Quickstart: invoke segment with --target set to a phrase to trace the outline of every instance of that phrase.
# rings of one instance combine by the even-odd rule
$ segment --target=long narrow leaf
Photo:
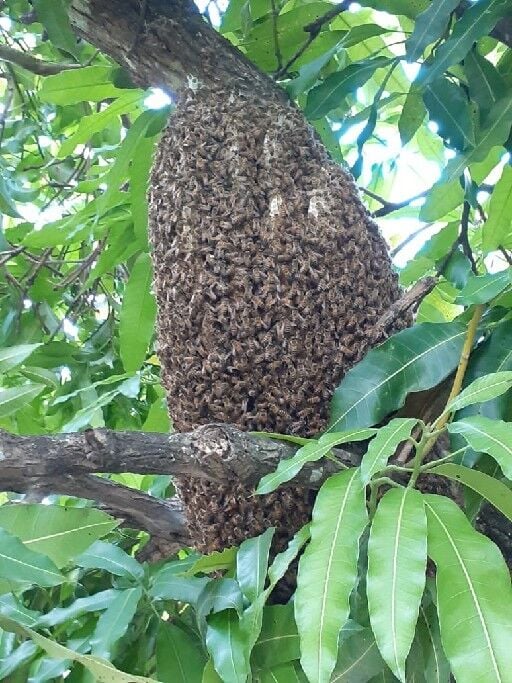
[[[468,444],[476,451],[487,453],[499,464],[506,478],[512,479],[512,423],[492,419],[478,415],[462,419],[449,425],[448,429],[451,434],[461,434]]]
[[[366,453],[363,457],[360,467],[362,483],[366,485],[375,473],[384,468],[390,456],[392,456],[399,444],[409,437],[413,428],[417,424],[417,420],[413,418],[395,418],[379,430],[377,434],[370,444]]]

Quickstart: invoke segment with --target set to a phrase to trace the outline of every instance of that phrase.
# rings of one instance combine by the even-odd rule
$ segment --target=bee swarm
[[[211,422],[233,423],[246,430],[263,430],[310,436],[326,428],[330,398],[342,377],[368,350],[368,334],[381,315],[401,295],[383,239],[360,200],[352,176],[331,160],[298,110],[278,98],[261,100],[250,94],[202,87],[185,95],[170,119],[159,145],[152,174],[150,194],[150,221],[158,312],[158,349],[170,412],[176,429],[183,431]],[[312,500],[308,491],[293,487],[260,497],[237,482],[230,487],[203,481],[183,480],[177,483],[186,508],[190,532],[198,549],[205,553],[238,543],[276,525],[278,548],[309,518]],[[407,319],[395,324],[395,330],[407,326]]]

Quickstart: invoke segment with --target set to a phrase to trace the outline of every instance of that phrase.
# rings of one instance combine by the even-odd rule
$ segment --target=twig
[[[426,223],[416,230],[411,233],[401,242],[393,249],[390,252],[390,256],[393,257],[397,254],[411,242],[419,235],[427,229],[431,227],[433,223]]]
[[[390,202],[371,191],[363,187],[358,188],[364,193],[382,205],[380,209],[377,210],[372,214],[376,217],[381,217],[405,207],[414,201],[425,196],[429,191],[424,191],[406,200],[399,202]]]
[[[272,16],[273,30],[274,50],[277,62],[277,72],[279,73],[282,69],[283,66],[282,61],[282,56],[279,44],[278,30],[277,23],[277,19],[279,11],[276,5],[276,0],[271,0]]]
[[[0,59],[23,68],[34,74],[42,76],[54,75],[66,70],[82,68],[82,64],[65,64],[43,61],[31,55],[5,45],[0,45]]]

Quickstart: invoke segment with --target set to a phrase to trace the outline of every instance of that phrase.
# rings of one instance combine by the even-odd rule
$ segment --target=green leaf
[[[230,570],[235,567],[238,549],[235,547],[229,547],[231,548],[226,548],[221,551],[215,551],[207,555],[199,557],[192,565],[192,566],[183,572],[183,576],[192,576],[198,573],[209,573],[222,570]]]
[[[422,605],[420,608],[420,614],[418,624],[418,636],[423,648],[425,676],[427,683],[450,683],[450,668],[444,652],[442,648],[437,612],[434,604],[430,603],[426,608]]]
[[[74,56],[78,58],[80,54],[80,47],[77,43],[77,37],[72,31],[68,16],[67,4],[62,0],[35,0],[33,4],[36,11],[38,20],[43,24],[53,45],[64,50]]]
[[[55,586],[64,582],[65,578],[51,560],[47,557],[26,547],[17,537],[0,528],[0,578],[18,582],[26,582],[40,586]]]
[[[249,601],[253,602],[259,594],[263,591],[267,570],[270,547],[275,530],[272,526],[262,534],[254,538],[248,539],[241,544],[236,557],[236,579],[242,592]]]
[[[128,372],[134,372],[140,368],[146,357],[148,346],[154,333],[154,327],[156,315],[156,304],[154,296],[151,291],[152,275],[152,266],[149,254],[144,253],[139,256],[132,269],[126,286],[121,308],[119,325],[120,353],[124,368]]]
[[[371,624],[381,655],[393,672],[401,681],[405,681],[405,664],[414,636],[419,609],[424,589],[427,558],[427,526],[422,494],[414,489],[390,489],[385,493],[379,504],[371,526],[368,550],[367,594]]]
[[[8,656],[0,658],[0,679],[4,681],[10,681],[18,677],[15,676],[8,676],[17,669],[23,670],[22,666],[32,659],[37,650],[37,646],[30,641],[25,641],[18,647],[11,652]]]
[[[214,614],[209,617],[206,638],[206,645],[213,660],[215,669],[225,683],[246,683],[250,669],[246,654],[246,637],[241,628],[236,611],[232,610],[226,610]]]
[[[285,605],[270,605],[265,607],[262,614],[262,621],[261,632],[252,652],[252,662],[258,668],[264,669],[295,660],[300,659],[300,652],[299,637],[294,617],[294,608],[292,602]]]
[[[295,664],[282,664],[271,669],[259,672],[256,678],[254,679],[255,683],[301,683],[306,680],[303,676],[298,673]]]
[[[457,21],[451,34],[437,49],[433,61],[427,66],[423,67],[418,77],[418,81],[426,84],[431,82],[443,74],[447,68],[461,61],[480,37],[489,34],[500,18],[506,15],[509,9],[508,0],[483,0],[469,7]]]
[[[301,666],[311,682],[324,683],[329,681],[336,662],[339,632],[349,617],[349,597],[356,580],[360,537],[367,523],[365,492],[361,482],[358,469],[351,468],[329,478],[319,491],[312,514],[311,541],[300,560],[295,598],[295,615],[301,643]]]
[[[426,86],[423,95],[424,101],[429,113],[430,120],[436,122],[439,127],[439,135],[449,141],[450,146],[463,150],[475,144],[475,138],[473,120],[467,96],[462,88],[445,77],[440,77]]]
[[[505,683],[512,668],[512,620],[512,596],[509,571],[498,548],[488,539],[475,531],[455,502],[445,497],[429,494],[425,498],[428,527],[428,553],[436,565],[437,602],[443,648],[450,663],[453,675],[459,681],[478,681]]]
[[[29,626],[33,626],[37,624],[42,615],[38,612],[34,610],[28,609],[22,604],[22,598],[19,598],[12,594],[0,596],[0,614],[11,618],[23,625]]]
[[[386,425],[380,428],[375,437],[371,442],[365,455],[364,455],[360,466],[362,483],[366,485],[375,473],[383,469],[387,463],[389,457],[393,455],[399,444],[408,439],[417,422],[415,418],[394,418]]]
[[[493,190],[490,201],[487,220],[484,224],[482,231],[482,244],[483,248],[486,253],[490,252],[496,249],[500,246],[507,248],[512,246],[512,225],[511,221],[512,211],[512,166],[506,165],[503,169],[502,175]]]
[[[487,453],[499,464],[504,474],[508,479],[512,479],[512,423],[490,419],[486,417],[476,415],[459,420],[448,425],[448,431],[452,434],[461,434],[469,445],[476,451]]]
[[[5,178],[0,174],[0,210],[2,213],[15,218],[21,218],[21,217],[18,211],[12,194],[12,190],[9,188]]]
[[[369,351],[365,358],[347,373],[335,391],[331,407],[330,431],[377,424],[383,417],[403,406],[407,393],[425,390],[439,384],[458,364],[467,328],[459,322],[437,324],[429,323],[418,324],[395,335],[381,345]]]
[[[422,99],[421,92],[412,86],[406,97],[398,122],[398,127],[402,146],[405,146],[412,138],[424,120],[426,115],[426,109]]]
[[[222,679],[219,676],[215,670],[211,657],[206,664],[203,672],[202,683],[223,683]]]
[[[101,511],[93,508],[79,508],[31,504],[0,506],[0,527],[20,538],[26,547],[48,556],[59,568],[64,566],[68,561],[81,553],[99,538],[104,536],[118,526],[119,522]]]
[[[157,635],[156,652],[157,674],[159,681],[171,683],[201,683],[206,659],[202,650],[201,643],[176,625],[164,622],[160,622]]]
[[[472,404],[487,401],[501,395],[512,387],[512,371],[502,371],[488,374],[475,380],[448,403],[444,412],[454,412]]]
[[[35,642],[40,648],[47,652],[50,657],[57,659],[72,660],[80,663],[94,676],[95,683],[154,683],[153,679],[143,677],[125,673],[115,668],[111,663],[100,658],[81,654],[37,633],[33,630],[23,626],[8,618],[0,616],[0,627],[25,638],[29,638]]]
[[[310,119],[318,119],[327,114],[333,109],[341,105],[347,95],[352,94],[356,89],[364,84],[374,74],[377,69],[390,65],[391,59],[383,57],[374,58],[351,64],[342,71],[332,74],[326,78],[322,84],[312,89],[308,95],[305,111],[306,117]]]
[[[412,34],[406,42],[407,61],[411,62],[415,62],[421,57],[426,47],[442,36],[450,18],[452,12],[459,4],[458,0],[437,0],[437,2],[430,3],[426,10],[417,16]]]
[[[510,489],[504,484],[497,479],[481,471],[453,463],[445,463],[431,469],[430,472],[443,476],[467,486],[491,503],[497,509],[510,520],[512,520],[512,495]]]
[[[148,197],[147,199],[151,167],[153,159],[155,147],[157,142],[157,136],[151,137],[142,137],[138,142],[134,151],[133,159],[129,169],[129,179],[132,217],[134,225],[134,232],[136,237],[142,244],[146,245],[148,237]]]
[[[57,157],[62,159],[70,155],[78,144],[84,143],[90,140],[93,135],[104,130],[112,121],[119,118],[121,114],[130,112],[140,104],[145,92],[138,89],[136,90],[129,90],[125,92],[107,107],[101,111],[85,116],[79,120],[77,130],[68,138],[63,141],[59,150]]]
[[[78,69],[65,70],[58,74],[45,77],[41,88],[38,93],[41,100],[54,104],[69,105],[84,101],[92,101],[97,102],[123,95],[125,91],[118,88],[112,83],[113,71],[112,66],[89,66]]]
[[[476,276],[470,275],[466,284],[456,298],[455,303],[465,304],[465,305],[485,303],[493,299],[512,283],[512,268],[508,268],[502,272]]]
[[[464,60],[464,72],[468,81],[469,95],[472,101],[477,103],[481,113],[486,114],[489,110],[498,100],[506,90],[506,85],[504,80],[494,65],[484,57],[474,47],[466,56]]]
[[[75,563],[79,566],[90,569],[103,569],[117,576],[126,577],[138,582],[144,577],[144,570],[140,563],[120,548],[110,543],[100,541],[96,541],[90,548],[75,559]]]
[[[142,595],[142,587],[136,587],[123,590],[117,591],[110,605],[100,616],[90,642],[92,654],[107,659],[111,659],[115,653],[115,646],[120,639],[126,632],[135,614],[139,602]]]
[[[209,577],[188,577],[178,576],[175,569],[172,565],[168,565],[161,568],[153,578],[153,583],[150,589],[149,594],[153,597],[159,599],[172,599],[194,605],[196,604],[204,589],[210,582]]]
[[[323,435],[318,441],[311,441],[299,449],[293,457],[280,461],[275,471],[264,476],[261,480],[255,492],[261,495],[271,492],[283,483],[293,479],[306,463],[316,461],[322,458],[334,447],[343,443],[365,440],[370,438],[376,433],[376,429],[357,429],[344,432],[337,432]]]
[[[421,208],[419,216],[420,220],[427,222],[431,222],[444,217],[451,211],[461,205],[464,200],[464,191],[458,179],[457,177],[449,182],[441,182],[435,183],[429,193],[425,202]]]
[[[36,621],[38,626],[49,627],[59,625],[77,618],[84,614],[103,611],[108,608],[119,591],[112,589],[108,589],[86,597],[77,599],[66,607],[55,607],[46,614],[43,615],[33,623],[25,625],[35,626]]]
[[[31,355],[34,350],[42,345],[40,342],[35,344],[23,344],[4,348],[0,348],[0,373],[4,373],[21,364]]]
[[[331,683],[367,683],[370,679],[384,669],[385,665],[379,652],[372,630],[368,627],[357,631],[348,637],[340,640],[338,658],[331,679]]]
[[[29,403],[42,392],[45,387],[43,384],[28,384],[18,387],[0,390],[0,419],[14,413]]]

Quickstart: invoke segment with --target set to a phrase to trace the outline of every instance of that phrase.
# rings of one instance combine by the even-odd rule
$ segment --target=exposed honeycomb
[[[169,407],[176,430],[185,431],[209,422],[235,423],[245,430],[265,430],[312,436],[326,427],[330,397],[342,377],[367,351],[367,333],[400,293],[384,241],[361,202],[352,176],[331,160],[300,113],[291,104],[202,88],[184,95],[161,139],[153,168],[150,195],[150,221],[158,312],[158,348]],[[309,518],[311,498],[303,489],[288,489],[258,498],[240,484],[228,486],[189,480],[178,482],[186,506],[191,534],[200,550],[207,553],[237,543],[273,525],[278,525],[278,546]]]

